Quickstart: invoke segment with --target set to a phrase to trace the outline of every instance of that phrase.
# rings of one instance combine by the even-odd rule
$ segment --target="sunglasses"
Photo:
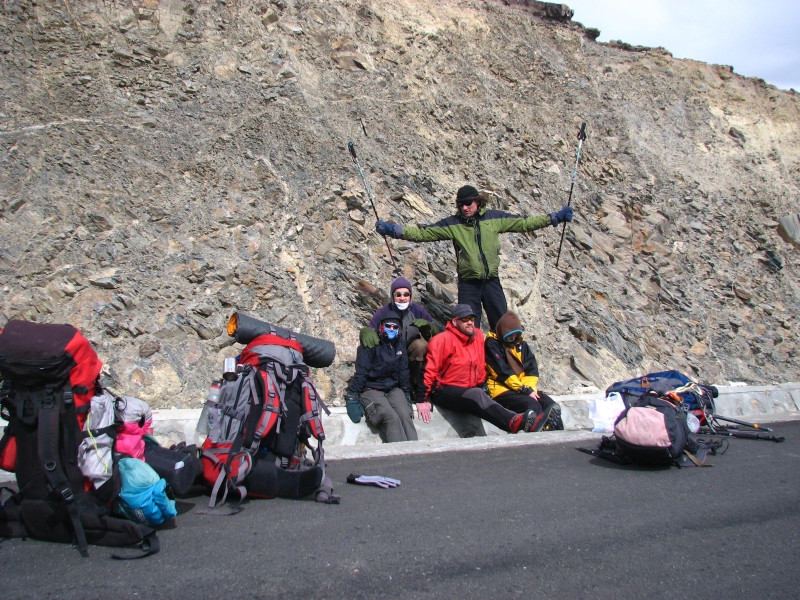
[[[473,316],[469,316],[467,317],[459,318],[460,321],[464,323],[473,322],[475,321],[475,317]]]
[[[476,202],[477,200],[473,198],[474,199],[459,200],[457,203],[459,207],[469,206],[470,205]]]
[[[394,297],[410,297],[412,293],[408,292],[395,292],[394,295]]]
[[[383,324],[384,329],[389,330],[397,330],[399,329],[399,325],[394,323],[387,323]]]

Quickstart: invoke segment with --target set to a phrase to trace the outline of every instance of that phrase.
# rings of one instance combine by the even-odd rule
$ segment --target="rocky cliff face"
[[[236,310],[337,342],[335,365],[314,375],[328,401],[338,399],[352,373],[358,330],[381,303],[393,275],[384,243],[373,231],[374,216],[345,145],[354,140],[382,218],[408,223],[429,223],[452,212],[455,190],[468,182],[491,193],[493,206],[525,214],[547,213],[565,204],[581,121],[589,127],[573,201],[578,215],[568,229],[559,271],[554,268],[559,231],[504,235],[502,282],[536,344],[544,389],[561,393],[656,369],[677,368],[705,380],[787,381],[800,379],[797,334],[799,250],[777,236],[778,219],[798,212],[800,189],[800,115],[797,95],[733,73],[729,67],[673,59],[666,50],[595,43],[596,33],[568,20],[547,20],[523,4],[473,0],[250,1],[118,0],[39,2],[8,0],[0,13],[0,305],[3,317],[74,323],[93,341],[120,388],[157,406],[198,406],[224,357],[237,354],[222,327]],[[455,298],[454,254],[446,242],[419,245],[391,241],[400,266],[441,326]]]

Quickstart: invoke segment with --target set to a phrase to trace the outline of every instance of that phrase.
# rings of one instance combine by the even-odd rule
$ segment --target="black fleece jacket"
[[[374,348],[358,347],[356,361],[356,372],[349,389],[354,393],[360,393],[369,388],[387,392],[395,388],[400,388],[405,392],[410,392],[408,359],[405,344],[399,336],[393,340],[389,340],[385,335],[381,335],[381,342]]]

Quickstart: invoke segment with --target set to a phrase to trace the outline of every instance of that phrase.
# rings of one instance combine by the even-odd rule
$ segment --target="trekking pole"
[[[772,431],[772,429],[768,427],[760,425],[756,423],[750,423],[723,416],[722,415],[712,414],[711,417],[716,420],[720,421],[724,421],[751,428],[766,431]]]
[[[354,144],[352,141],[348,143],[348,148],[353,160],[357,167],[359,172],[369,200],[375,214],[376,220],[380,220],[371,193],[361,166],[356,153]],[[398,268],[394,258],[387,238],[384,236],[385,243],[395,271],[399,269]]]
[[[571,199],[581,156],[582,146],[586,138],[586,125],[585,121],[582,125],[578,135],[578,140],[579,140],[576,158],[575,166],[572,174],[568,202],[567,206],[571,206]],[[566,227],[566,220],[563,225],[555,267],[558,268],[559,261],[564,239]]]
[[[731,430],[724,427],[711,431],[704,432],[702,430],[698,435],[710,435],[758,440],[771,441],[778,443],[785,441],[785,437],[759,433],[754,431],[747,431]]]

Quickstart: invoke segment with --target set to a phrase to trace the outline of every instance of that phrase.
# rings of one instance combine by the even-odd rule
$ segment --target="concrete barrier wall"
[[[716,402],[716,413],[732,417],[753,417],[794,413],[800,418],[800,383],[788,383],[770,386],[717,386],[720,392]],[[490,436],[504,436],[509,435],[488,423],[470,415],[434,408],[431,422],[427,424],[415,419],[415,425],[421,441]],[[323,417],[327,446],[375,445],[383,443],[377,430],[369,427],[363,419],[359,424],[354,424],[347,415],[345,407],[332,407],[332,415]],[[155,436],[163,443],[170,444],[185,440],[189,443],[201,443],[204,437],[195,435],[195,427],[200,414],[200,409],[176,409],[172,410],[153,411]],[[605,394],[601,393],[553,396],[562,408],[562,419],[567,431],[590,430],[594,427],[589,417],[589,408],[592,401],[603,398]]]
[[[797,415],[800,419],[800,383],[788,383],[770,386],[717,386],[720,392],[716,405],[716,413],[727,416],[748,418]],[[490,424],[470,415],[434,408],[432,420],[427,425],[416,419],[415,424],[421,441],[443,440],[458,438],[504,436],[509,435]],[[167,446],[182,441],[201,444],[205,437],[195,432],[201,409],[153,410],[154,433],[161,443]],[[368,426],[363,419],[359,424],[354,424],[348,417],[344,407],[333,407],[331,415],[323,417],[327,446],[377,445],[383,443],[378,431]],[[603,393],[553,396],[562,408],[562,418],[567,431],[592,430],[593,424],[589,417],[589,406],[592,401],[604,397]]]

